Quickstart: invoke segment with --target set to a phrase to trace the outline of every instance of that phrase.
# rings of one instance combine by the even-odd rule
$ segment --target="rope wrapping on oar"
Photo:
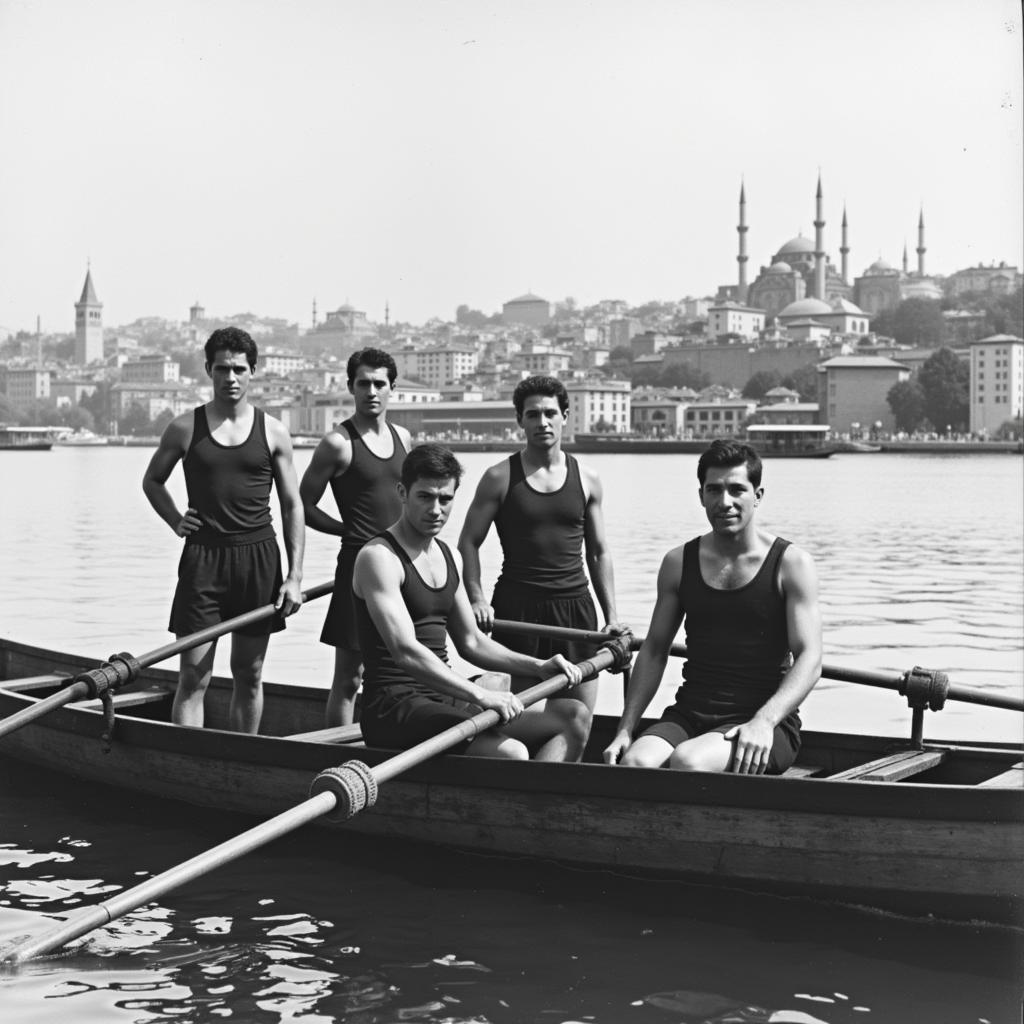
[[[907,698],[909,707],[913,709],[922,709],[927,708],[933,711],[942,710],[949,692],[949,678],[945,672],[914,666],[912,670],[904,674],[898,692]]]
[[[309,792],[311,798],[326,790],[334,794],[336,801],[335,808],[323,816],[326,821],[337,824],[348,820],[367,807],[372,807],[376,802],[378,791],[377,781],[370,767],[362,761],[352,760],[339,766],[331,767],[319,773],[312,782]]]
[[[68,686],[81,683],[86,687],[90,698],[101,698],[109,691],[115,692],[123,686],[134,681],[141,670],[140,660],[126,652],[110,655],[108,660],[96,668],[82,672],[69,681]]]

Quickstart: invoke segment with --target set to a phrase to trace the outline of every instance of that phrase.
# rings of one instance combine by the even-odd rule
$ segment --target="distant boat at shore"
[[[59,446],[80,447],[105,446],[108,444],[108,438],[104,435],[99,435],[87,429],[73,432],[67,431],[57,436],[54,443]]]
[[[0,425],[0,450],[19,451],[47,451],[51,449],[55,440],[52,428],[48,427],[27,427],[7,425]]]

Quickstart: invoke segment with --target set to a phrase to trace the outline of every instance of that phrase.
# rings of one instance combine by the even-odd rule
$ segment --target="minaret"
[[[849,283],[848,270],[848,256],[849,252],[848,239],[848,229],[846,208],[844,203],[843,215],[841,227],[841,245],[840,249],[841,257],[841,275],[844,282]]]
[[[737,258],[738,266],[738,301],[746,304],[748,294],[747,271],[748,256],[746,246],[746,235],[748,230],[745,211],[746,204],[744,183],[742,181],[739,203],[739,223],[737,228],[739,239],[739,250]]]
[[[75,305],[75,363],[83,366],[103,359],[102,303],[98,300],[91,277],[91,268],[87,268],[87,273],[80,299]]]
[[[905,241],[903,250],[902,263],[902,270],[904,277],[908,276],[909,271],[908,258],[908,250],[906,241]]]
[[[388,328],[390,324],[390,319],[389,302],[390,301],[386,300],[385,309],[385,328]]]
[[[312,328],[315,330],[317,326],[317,305],[315,296],[312,303]]]
[[[815,232],[815,248],[814,297],[825,301],[825,279],[824,222],[821,176],[819,171],[816,198],[816,218],[814,222]]]
[[[925,232],[923,216],[923,204],[919,216],[917,253],[918,259],[918,267],[917,272],[918,276],[923,278],[925,275]]]

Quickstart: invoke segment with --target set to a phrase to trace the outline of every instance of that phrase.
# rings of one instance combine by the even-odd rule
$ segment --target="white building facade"
[[[1021,418],[1024,405],[1024,339],[1009,335],[995,335],[970,343],[970,411],[969,430],[975,434],[993,434],[1007,421]]]

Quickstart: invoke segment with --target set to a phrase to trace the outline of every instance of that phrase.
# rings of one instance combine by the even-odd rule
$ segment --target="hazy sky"
[[[837,264],[842,203],[847,204],[854,275],[880,255],[898,265],[905,240],[913,253],[920,203],[927,223],[927,270],[940,273],[991,260],[1022,264],[1022,38],[1019,0],[450,0],[376,0],[0,0],[0,326],[68,331],[89,260],[108,327],[148,314],[184,319],[197,298],[212,316],[248,311],[309,323],[314,296],[321,314],[347,301],[379,321],[389,300],[393,319],[452,318],[459,302],[489,312],[528,289],[551,300],[621,298],[633,303],[708,293],[736,276],[737,194],[746,180],[751,278],[784,241],[800,231],[813,238],[814,194],[819,167],[825,192],[826,247]]]

